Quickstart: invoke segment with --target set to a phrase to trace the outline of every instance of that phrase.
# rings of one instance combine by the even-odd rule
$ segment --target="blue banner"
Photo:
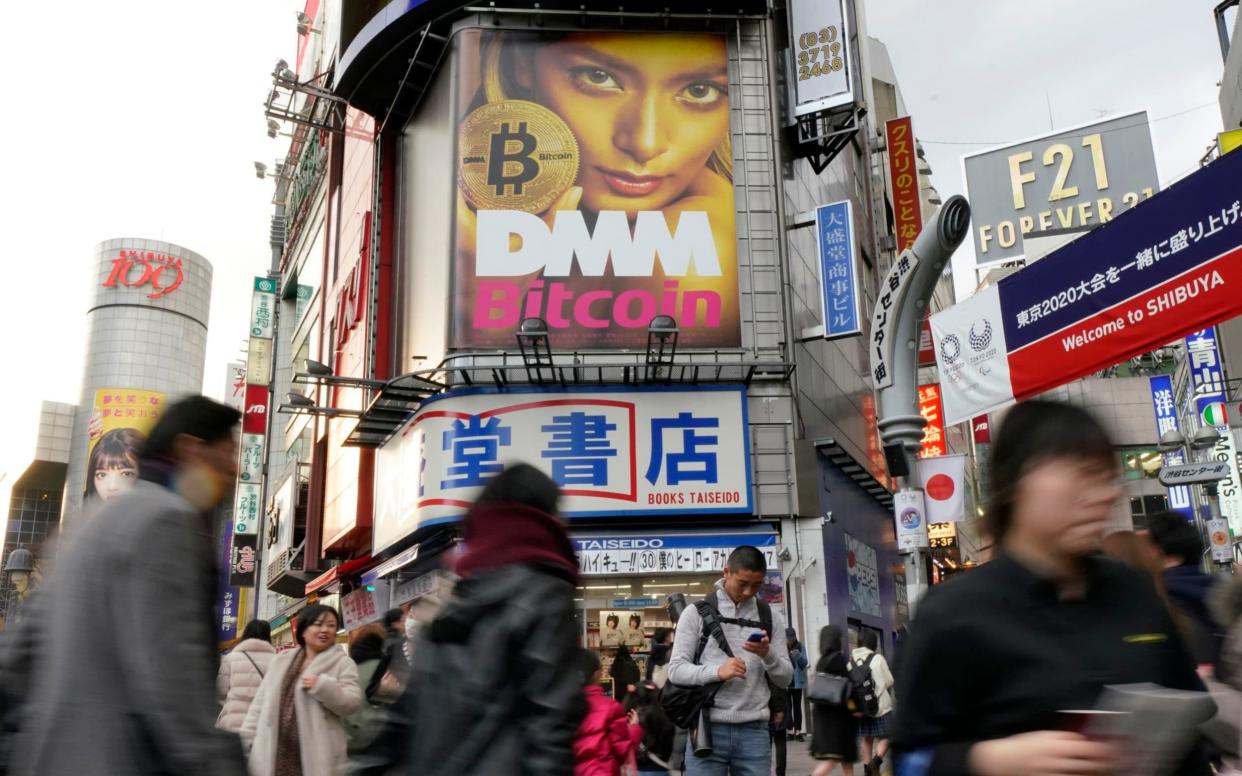
[[[816,211],[816,234],[820,263],[824,332],[824,338],[829,339],[857,335],[862,332],[858,298],[859,286],[852,225],[851,203],[847,200],[820,206]]]
[[[777,535],[770,533],[744,533],[725,534],[631,534],[604,536],[574,536],[573,541],[577,552],[604,550],[620,551],[733,547],[746,545],[758,547],[777,546]]]
[[[1194,399],[1194,409],[1200,425],[1223,428],[1227,426],[1223,418],[1218,419],[1205,417],[1205,411],[1211,405],[1225,402],[1223,370],[1221,366],[1214,328],[1209,328],[1189,334],[1185,339]]]
[[[1177,406],[1171,376],[1167,375],[1149,377],[1150,388],[1156,421],[1158,440],[1165,432],[1178,429],[1177,414]],[[1176,486],[1167,489],[1170,509],[1181,514],[1189,521],[1194,521],[1194,511],[1189,486]],[[1185,463],[1184,451],[1178,450],[1174,452],[1165,453],[1163,457],[1164,464],[1170,466]]]

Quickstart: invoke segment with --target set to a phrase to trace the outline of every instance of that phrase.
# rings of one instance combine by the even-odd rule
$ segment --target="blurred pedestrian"
[[[614,683],[614,697],[619,703],[624,703],[630,687],[639,685],[641,673],[627,646],[623,645],[617,648],[613,663],[610,668],[610,675]]]
[[[403,686],[408,677],[409,667],[407,652],[408,641],[406,632],[407,613],[399,607],[387,611],[383,620],[383,627],[385,631],[385,638],[383,646],[384,651],[388,658],[386,669]]]
[[[639,685],[628,697],[624,705],[627,712],[632,711],[637,712],[637,722],[642,730],[642,737],[635,757],[638,776],[664,776],[673,770],[672,759],[676,736],[676,728],[666,715],[659,701],[659,691],[655,684],[648,682]]]
[[[275,648],[271,645],[271,625],[265,620],[253,620],[245,626],[239,642],[222,660],[217,678],[217,689],[222,708],[216,723],[218,727],[236,733],[240,731],[250,706],[275,655]]]
[[[667,681],[667,666],[671,655],[673,632],[671,628],[659,627],[654,631],[651,650],[647,663],[645,680],[653,684],[658,688],[662,688]]]
[[[583,686],[577,670],[578,654],[574,601],[578,564],[564,519],[558,514],[559,486],[532,465],[514,464],[505,469],[486,486],[464,519],[464,552],[455,566],[460,580],[434,621],[421,629],[414,647],[410,681],[385,732],[357,763],[355,773],[400,773],[421,776],[525,776],[570,776],[574,769],[574,741],[584,711]]]
[[[390,657],[385,648],[387,632],[383,624],[372,623],[358,629],[351,634],[349,653],[357,668],[359,685],[363,690],[363,701],[358,708],[343,720],[346,732],[347,748],[350,753],[364,751],[380,733],[387,720],[387,711],[400,696],[403,687],[387,669]]]
[[[790,730],[790,736],[800,741],[806,740],[803,731],[803,696],[807,683],[807,670],[809,666],[808,658],[794,628],[789,626],[786,630],[787,645],[791,663],[793,667],[793,678],[789,690],[789,703],[791,711]]]
[[[1170,510],[1148,516],[1146,534],[1150,538],[1156,566],[1162,571],[1164,589],[1192,653],[1200,665],[1216,665],[1226,636],[1226,629],[1219,626],[1209,611],[1208,598],[1218,578],[1204,572],[1201,567],[1205,547],[1198,528],[1184,517]]]
[[[249,768],[252,776],[338,776],[344,773],[347,763],[347,745],[343,719],[355,711],[363,701],[357,668],[346,652],[334,643],[342,621],[334,608],[313,603],[300,611],[295,622],[298,649],[281,653],[273,662],[246,717],[240,736],[249,749]]]
[[[878,652],[879,643],[878,634],[871,630],[864,630],[860,637],[860,645],[851,654],[852,665],[867,665],[870,670],[878,703],[878,710],[875,716],[864,716],[859,722],[859,733],[862,739],[862,758],[866,773],[870,776],[879,776],[881,765],[888,751],[893,703],[891,690],[894,684],[894,679],[884,656]]]
[[[769,682],[770,698],[769,702],[770,716],[770,733],[774,758],[774,776],[786,776],[789,733],[792,727],[790,708],[790,690],[775,682]]]
[[[839,766],[844,776],[852,776],[854,763],[858,762],[858,720],[847,705],[832,706],[813,703],[811,717],[811,734],[810,751],[813,758],[823,762],[815,768],[814,776],[826,776]],[[837,676],[848,676],[848,659],[845,651],[844,634],[839,625],[828,625],[821,629],[819,641],[820,656],[815,667],[816,673]]]
[[[1098,554],[1121,490],[1115,448],[1096,418],[1078,407],[1047,401],[1027,401],[1008,411],[992,446],[988,531],[994,539],[995,558],[967,575],[931,589],[919,605],[898,675],[893,743],[898,752],[898,771],[910,775],[961,773],[990,776],[1124,773],[1124,753],[1116,743],[1067,731],[1066,710],[1092,709],[1106,685],[1150,682],[1170,688],[1203,691],[1203,685],[1168,610],[1142,572]],[[1181,774],[1208,774],[1209,765],[1198,747],[1178,769]]]
[[[581,649],[579,671],[584,679],[584,691],[586,703],[586,714],[579,727],[574,746],[575,776],[620,776],[623,769],[635,758],[644,730],[638,723],[639,713],[635,710],[626,711],[619,701],[607,696],[601,687],[602,673],[599,657],[593,650]]]
[[[59,557],[42,591],[35,670],[15,755],[14,773],[95,775],[167,773],[188,774],[244,774],[245,768],[238,737],[214,726],[220,709],[215,694],[217,659],[213,613],[218,575],[211,511],[228,496],[236,481],[238,453],[235,431],[241,415],[237,410],[202,397],[190,397],[169,405],[149,435],[140,458],[138,482],[106,503],[98,514],[75,527],[62,544]]]

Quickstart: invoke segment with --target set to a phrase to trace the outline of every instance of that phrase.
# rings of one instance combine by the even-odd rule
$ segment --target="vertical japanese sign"
[[[896,229],[897,249],[899,253],[912,245],[923,225],[915,142],[911,119],[907,116],[886,121],[885,128],[889,160],[892,201]]]
[[[1199,426],[1216,428],[1221,438],[1212,452],[1215,459],[1230,464],[1230,477],[1216,484],[1222,515],[1228,522],[1235,535],[1242,535],[1242,490],[1239,486],[1239,468],[1238,455],[1232,432],[1228,425],[1225,409],[1225,381],[1216,341],[1215,328],[1210,328],[1192,333],[1185,338],[1193,401],[1192,407]]]
[[[159,392],[127,388],[101,388],[96,391],[91,415],[88,425],[88,461],[85,488],[86,499],[105,501],[129,489],[137,478],[139,451],[163,409],[166,395]]]
[[[220,533],[216,557],[219,570],[218,595],[216,604],[217,624],[217,640],[222,643],[231,641],[239,635],[240,604],[239,590],[230,583],[230,571],[232,531],[232,524],[226,523]]]
[[[277,282],[274,278],[262,277],[254,277],[251,313],[250,336],[271,339],[274,332]]]
[[[242,408],[243,418],[233,525],[234,545],[231,560],[245,567],[255,560],[255,550],[263,512],[263,494],[262,477],[270,400],[270,385],[272,377],[272,353],[276,319],[278,280],[267,277],[255,277],[253,285],[248,362],[246,369]],[[254,568],[240,571],[233,568],[235,578],[250,579],[252,587],[255,574]]]
[[[232,538],[229,565],[229,585],[236,587],[255,587],[258,554],[257,550],[258,536],[254,534],[233,534]]]
[[[466,29],[454,38],[457,117],[453,290],[450,311],[450,346],[472,348],[513,348],[515,332],[523,318],[544,319],[557,346],[564,348],[643,348],[652,318],[667,314],[678,322],[681,346],[734,347],[742,344],[727,40],[723,35],[686,32],[570,32],[554,35],[514,30]],[[658,149],[634,133],[641,114],[643,138],[661,138]]]
[[[851,203],[846,200],[821,206],[816,211],[816,233],[820,262],[821,294],[825,340],[860,334],[862,330],[859,303],[859,284],[855,254]]]
[[[418,527],[462,515],[483,486],[509,462],[526,462],[541,468],[562,486],[562,512],[569,517],[677,514],[751,514],[752,506],[749,440],[744,387],[730,386],[713,389],[606,390],[554,393],[515,390],[500,394],[468,391],[453,393],[424,403],[406,430],[378,453],[377,480],[386,484],[378,499],[374,545],[377,551]]]
[[[850,69],[849,37],[847,28],[844,3],[840,0],[791,0],[788,4],[791,49],[794,60],[794,115],[800,116],[826,110],[853,102]]]
[[[1149,377],[1150,388],[1156,422],[1157,440],[1170,430],[1178,430],[1177,405],[1171,376],[1167,375]],[[1168,488],[1168,497],[1171,510],[1181,513],[1187,520],[1194,521],[1194,509],[1192,504],[1190,487],[1182,485]],[[1182,449],[1162,454],[1164,465],[1172,466],[1185,463],[1185,454]]]
[[[922,442],[922,447],[918,457],[944,456],[947,451],[945,436],[945,428],[939,383],[933,383],[918,386],[918,399],[920,415],[927,421]]]
[[[225,403],[240,412],[244,410],[246,379],[246,364],[242,362],[229,363],[227,370],[227,375],[224,394]]]

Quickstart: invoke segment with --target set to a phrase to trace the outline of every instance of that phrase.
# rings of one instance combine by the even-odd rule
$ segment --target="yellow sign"
[[[102,388],[95,392],[93,410],[88,426],[88,463],[85,490],[88,498],[98,498],[105,501],[129,488],[138,476],[138,451],[164,408],[165,395],[161,392],[124,388]]]
[[[1232,151],[1242,146],[1242,129],[1235,129],[1218,134],[1218,142],[1221,154],[1223,155]]]

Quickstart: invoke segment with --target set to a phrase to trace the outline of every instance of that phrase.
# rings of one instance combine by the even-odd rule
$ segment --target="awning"
[[[362,582],[368,585],[416,561],[419,556],[421,545],[416,544],[387,561],[376,566],[362,575]]]
[[[374,558],[369,554],[368,555],[341,563],[307,583],[305,589],[306,596],[340,579],[360,570],[365,569],[374,562]]]

